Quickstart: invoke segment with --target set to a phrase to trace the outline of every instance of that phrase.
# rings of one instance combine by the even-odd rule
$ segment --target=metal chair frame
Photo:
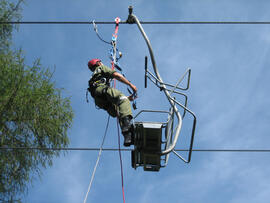
[[[146,149],[141,149],[141,146],[137,146],[135,142],[135,148],[132,153],[132,166],[135,168],[143,165],[145,170],[158,171],[160,167],[164,167],[168,164],[169,153],[172,152],[183,161],[188,164],[191,160],[192,151],[194,139],[196,124],[196,116],[192,111],[187,108],[187,103],[188,99],[187,95],[178,90],[184,91],[188,90],[190,85],[190,81],[191,69],[187,69],[185,73],[180,77],[178,81],[175,85],[164,83],[161,77],[157,68],[152,47],[148,38],[140,22],[136,16],[132,13],[133,11],[132,7],[129,7],[129,15],[127,21],[128,23],[132,24],[136,23],[140,31],[143,36],[148,47],[154,72],[154,74],[150,72],[147,68],[147,56],[145,59],[145,87],[147,87],[147,79],[154,83],[162,91],[163,91],[169,102],[171,107],[170,108],[169,115],[168,119],[165,123],[161,122],[164,126],[165,130],[165,135],[163,144],[165,143],[165,145],[160,145],[160,149],[155,151],[149,152],[149,156],[153,156],[154,160],[158,155],[160,161],[159,164],[150,165],[148,166],[146,162],[142,162],[142,160],[134,160],[134,154],[140,155],[140,153],[145,153]],[[179,137],[182,125],[182,121],[187,112],[193,117],[193,122],[191,135],[188,156],[189,157],[185,158],[179,154],[174,150],[176,144]],[[174,93],[178,95],[184,96],[185,100],[183,105],[172,96]],[[165,111],[141,110],[134,118],[134,120],[143,112],[161,113]],[[179,85],[183,80],[187,75],[187,83],[186,87],[179,87]],[[135,131],[137,126],[147,122],[135,122]],[[183,114],[182,116],[177,107],[183,108]],[[135,133],[135,140],[142,136]],[[175,130],[173,127],[175,123],[176,125]],[[163,159],[164,163],[162,164],[160,163]],[[154,124],[154,122],[150,122],[150,124]],[[175,120],[176,115],[177,124]],[[152,133],[150,128],[149,132]],[[153,131],[155,130],[153,127]],[[158,137],[161,135],[157,135]],[[162,134],[161,139],[162,141]]]

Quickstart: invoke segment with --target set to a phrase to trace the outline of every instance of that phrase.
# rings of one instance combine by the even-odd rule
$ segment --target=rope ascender
[[[113,36],[112,34],[112,39],[111,43],[112,45],[112,49],[110,51],[111,55],[110,57],[112,66],[112,70],[116,69],[115,68],[115,66],[120,58],[121,58],[122,54],[119,54],[119,59],[118,57],[117,59],[117,52],[119,53],[117,47],[116,49],[117,41],[117,37],[119,36],[117,36],[119,28],[119,24],[121,20],[120,19],[118,16],[115,20],[116,25],[115,26],[115,30]]]

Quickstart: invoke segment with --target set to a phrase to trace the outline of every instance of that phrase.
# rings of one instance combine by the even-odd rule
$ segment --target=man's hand
[[[117,72],[114,72],[113,74],[113,78],[114,78],[123,83],[129,86],[130,86],[130,87],[133,91],[133,93],[137,93],[137,87],[134,85],[129,81],[121,74]],[[132,95],[128,97],[130,101],[133,101],[135,99]]]
[[[130,85],[130,87],[133,91],[135,94],[137,91],[137,90],[136,86],[131,83],[130,83],[129,87]]]
[[[133,95],[129,95],[131,96],[128,96],[129,101],[134,101],[135,97],[134,99]]]
[[[131,83],[129,85],[132,90],[133,90],[133,94],[132,94],[127,98],[131,101],[134,101],[137,97],[137,90],[136,86]],[[130,90],[129,92],[131,93]]]

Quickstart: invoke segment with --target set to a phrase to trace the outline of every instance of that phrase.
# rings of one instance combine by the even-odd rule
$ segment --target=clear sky
[[[189,92],[189,108],[197,115],[198,121],[194,145],[194,149],[269,149],[269,138],[270,103],[269,93],[270,63],[270,25],[143,25],[152,44],[160,74],[166,82],[175,83],[188,67],[192,68],[191,85]],[[191,163],[185,164],[172,154],[167,167],[161,169],[158,173],[144,172],[142,168],[135,170],[131,167],[130,152],[122,152],[126,202],[131,203],[167,202],[182,203],[206,202],[211,203],[266,203],[270,200],[269,153],[248,153],[194,152]],[[73,128],[69,131],[70,147],[100,147],[107,119],[106,112],[96,109],[91,99],[89,105],[84,98],[90,73],[86,65],[89,59],[99,57],[109,66],[108,51],[110,47],[98,39],[91,25],[21,25],[19,31],[14,33],[15,46],[24,50],[29,65],[39,56],[44,67],[55,68],[54,80],[58,88],[65,88],[64,95],[70,96],[75,114]],[[23,8],[23,21],[113,21],[117,16],[124,20],[128,19],[128,5],[133,5],[135,15],[142,21],[270,21],[270,0],[172,0],[168,1],[160,0],[121,0],[102,0],[98,1],[88,0],[27,0]],[[90,151],[70,151],[64,156],[55,159],[53,167],[43,170],[42,179],[36,178],[24,199],[26,203],[72,203],[83,202],[98,153]],[[118,46],[123,53],[123,57],[120,61],[125,74],[138,88],[138,109],[134,114],[143,109],[168,110],[169,105],[164,96],[154,85],[149,83],[148,89],[144,89],[144,56],[149,55],[147,47],[136,25],[119,25]],[[118,152],[103,152],[87,202],[122,202],[120,167]],[[105,147],[118,148],[117,137],[116,119],[111,119]],[[100,34],[109,41],[114,30],[114,25],[98,25]],[[176,148],[186,148],[187,131],[183,131]],[[117,84],[126,93],[125,85]],[[191,123],[185,122],[185,127]]]

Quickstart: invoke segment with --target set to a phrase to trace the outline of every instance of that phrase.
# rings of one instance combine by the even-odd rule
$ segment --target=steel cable
[[[266,25],[270,24],[270,21],[140,21],[141,24],[164,25],[186,24],[203,24],[205,25],[210,24],[208,25],[215,24],[225,24],[234,25],[232,24],[241,25],[248,25],[246,24],[255,25]],[[11,21],[5,22],[1,21],[0,24],[92,24],[94,23],[93,22],[83,21],[16,21]],[[95,24],[115,24],[115,22],[105,21],[96,21],[98,22],[94,22]],[[121,22],[118,24],[130,24],[126,22],[125,22]]]
[[[34,150],[53,151],[96,151],[100,150],[100,148],[92,147],[84,147],[64,148],[54,148],[34,147],[16,147],[2,146],[0,149],[1,151],[18,150]],[[205,148],[207,149],[194,149],[191,151],[196,152],[246,152],[244,153],[257,152],[262,153],[264,152],[269,153],[270,151],[270,149],[209,149]],[[119,149],[115,148],[104,148],[101,150],[106,151],[119,151]],[[189,151],[189,149],[174,149],[174,151],[184,152]],[[127,149],[120,149],[120,151],[124,151],[129,152],[133,150],[129,148]]]

